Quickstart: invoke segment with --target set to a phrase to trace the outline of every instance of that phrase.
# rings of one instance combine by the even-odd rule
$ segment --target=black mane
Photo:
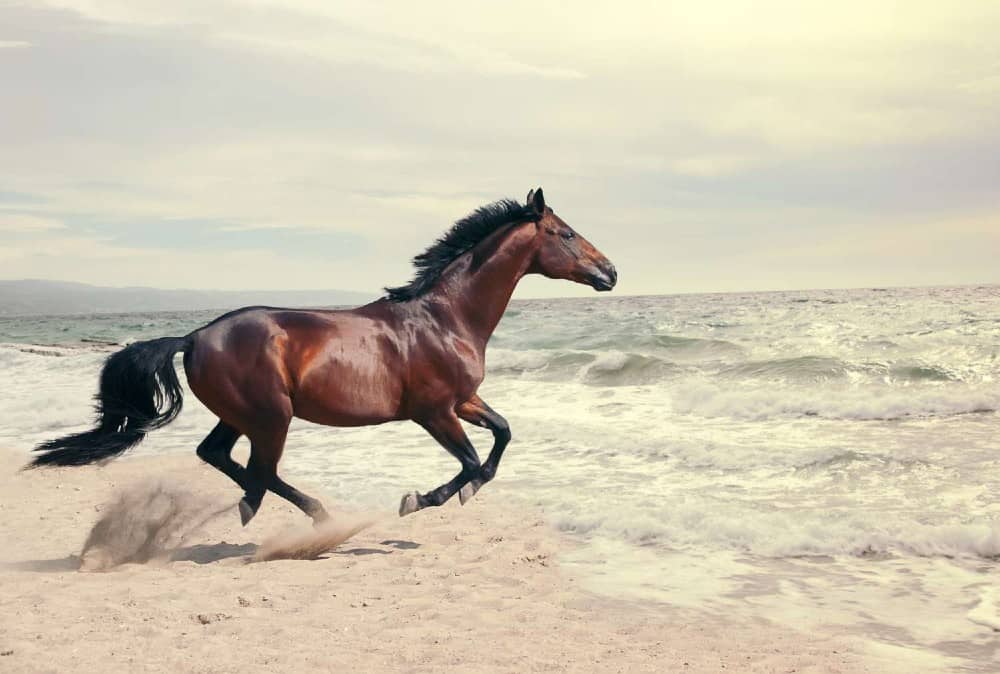
[[[443,235],[425,251],[412,259],[416,272],[412,281],[402,286],[385,289],[387,299],[396,302],[404,302],[421,296],[433,288],[446,268],[459,257],[473,248],[491,234],[506,225],[537,219],[534,210],[511,199],[504,199],[481,207],[457,222]]]

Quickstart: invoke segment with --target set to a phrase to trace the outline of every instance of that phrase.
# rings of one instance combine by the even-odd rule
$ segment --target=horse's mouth
[[[600,274],[593,274],[588,277],[589,284],[596,290],[600,292],[610,291],[615,287],[616,279],[607,275],[598,273]]]
[[[615,286],[618,279],[617,271],[613,265],[608,264],[607,269],[596,269],[587,275],[587,282],[596,290],[600,292],[611,291]]]

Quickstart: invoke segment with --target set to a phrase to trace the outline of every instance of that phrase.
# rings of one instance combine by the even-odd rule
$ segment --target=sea
[[[1000,672],[1000,286],[984,286],[651,296],[513,301],[490,343],[481,397],[509,420],[514,435],[495,481],[486,486],[492,508],[529,506],[574,540],[561,564],[587,588],[620,598],[861,638],[893,657],[916,663],[913,670]],[[188,333],[221,313],[201,311],[0,318],[0,443],[28,452],[36,443],[87,426],[101,362],[111,351],[135,340]],[[281,469],[287,479],[317,485],[338,505],[394,512],[404,491],[432,489],[453,476],[458,465],[415,424],[404,422],[354,429],[328,428],[294,421]],[[149,436],[133,454],[190,452],[215,424],[210,413],[190,394],[177,422]],[[484,457],[491,445],[490,433],[470,427],[469,434]]]

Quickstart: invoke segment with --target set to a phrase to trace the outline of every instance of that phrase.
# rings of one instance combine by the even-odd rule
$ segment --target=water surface
[[[1000,582],[1000,413],[1000,287],[976,287],[628,297],[514,302],[491,343],[482,397],[510,420],[514,437],[496,481],[484,488],[538,506],[557,527],[584,543],[565,562],[596,590],[718,612],[856,634],[938,658],[951,667],[983,672],[1000,669]],[[79,428],[87,420],[98,369],[111,344],[188,332],[219,312],[171,313],[0,319],[1,442],[28,450],[35,442]],[[413,423],[356,429],[330,429],[295,421],[282,468],[286,476],[320,483],[335,499],[391,511],[404,491],[430,489],[454,475],[458,465]],[[137,453],[191,451],[214,424],[208,412],[191,396],[179,421],[149,438]],[[469,433],[485,455],[490,435],[474,428]]]

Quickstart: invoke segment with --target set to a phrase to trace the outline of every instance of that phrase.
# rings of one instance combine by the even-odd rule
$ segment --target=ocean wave
[[[688,337],[666,334],[640,334],[619,335],[609,334],[595,336],[582,342],[578,347],[585,350],[610,351],[623,350],[654,355],[667,355],[673,360],[724,360],[744,357],[745,352],[744,348],[732,342],[720,339]]]
[[[576,382],[597,386],[632,386],[649,384],[665,380],[681,370],[677,365],[653,356],[615,351],[599,353],[591,353],[579,351],[519,350],[493,349],[486,355],[490,373],[500,376],[514,376],[542,381],[561,382]]]
[[[82,353],[109,352],[119,349],[122,345],[95,340],[87,340],[79,342],[53,345],[23,343],[0,343],[0,352],[5,351],[45,357],[61,357],[77,355]]]
[[[691,337],[632,329],[618,325],[605,325],[597,326],[585,323],[577,330],[568,329],[538,333],[533,332],[501,333],[496,336],[494,343],[506,349],[526,351],[534,350],[554,352],[573,351],[600,353],[620,351],[662,357],[672,360],[710,361],[739,359],[745,357],[746,349],[733,342],[715,338]]]
[[[883,467],[891,467],[897,469],[904,469],[925,468],[932,465],[927,461],[919,458],[893,456],[888,454],[850,450],[830,450],[819,456],[806,457],[801,461],[795,462],[794,467],[796,471],[820,473],[832,469],[848,468],[856,464],[877,464]],[[866,470],[871,469],[867,465]]]
[[[989,628],[996,632],[1000,632],[1000,589],[992,587],[986,589],[981,595],[976,605],[968,611],[967,616],[969,620],[975,623]]]
[[[832,389],[816,389],[797,387],[751,388],[722,388],[712,385],[693,384],[673,392],[672,403],[674,412],[711,417],[728,417],[749,420],[759,420],[774,417],[815,417],[835,419],[876,420],[896,420],[915,417],[942,417],[974,413],[992,413],[1000,409],[1000,391],[960,385],[950,386],[935,386],[927,389],[895,388],[887,386]]]
[[[607,386],[642,385],[661,381],[678,372],[680,368],[673,364],[654,357],[631,353],[610,353],[602,355],[586,368],[583,377],[584,383]]]
[[[740,378],[756,378],[786,380],[804,380],[819,381],[844,377],[857,368],[838,358],[817,356],[803,356],[791,358],[780,358],[768,360],[747,362],[727,367],[720,371],[721,376]]]
[[[943,367],[937,366],[902,364],[897,364],[887,367],[889,377],[891,380],[908,382],[921,382],[925,381],[938,382],[956,381],[960,378],[955,376]]]
[[[597,360],[597,354],[567,351],[491,349],[487,353],[486,360],[488,371],[491,375],[533,379],[543,381],[571,381],[577,378],[583,369]]]
[[[818,471],[829,468],[839,466],[846,466],[857,463],[863,463],[880,459],[885,460],[889,457],[874,457],[864,452],[849,450],[840,450],[826,453],[826,455],[818,457],[812,457],[805,461],[795,466],[796,470],[805,471]]]
[[[736,379],[752,379],[799,382],[816,382],[857,379],[867,377],[893,383],[948,382],[962,379],[943,366],[918,363],[850,362],[837,357],[806,355],[802,356],[745,362],[724,367],[717,373],[721,376]]]
[[[593,511],[585,514],[562,512],[554,517],[554,524],[562,531],[587,536],[608,536],[644,547],[655,546],[670,549],[723,549],[773,558],[790,558],[820,556],[880,557],[894,556],[1000,559],[1000,521],[968,523],[927,524],[904,520],[886,523],[890,515],[869,518],[856,514],[819,514],[791,513],[783,511],[751,512],[741,509],[721,509],[701,500],[689,503],[667,503],[660,512]]]

